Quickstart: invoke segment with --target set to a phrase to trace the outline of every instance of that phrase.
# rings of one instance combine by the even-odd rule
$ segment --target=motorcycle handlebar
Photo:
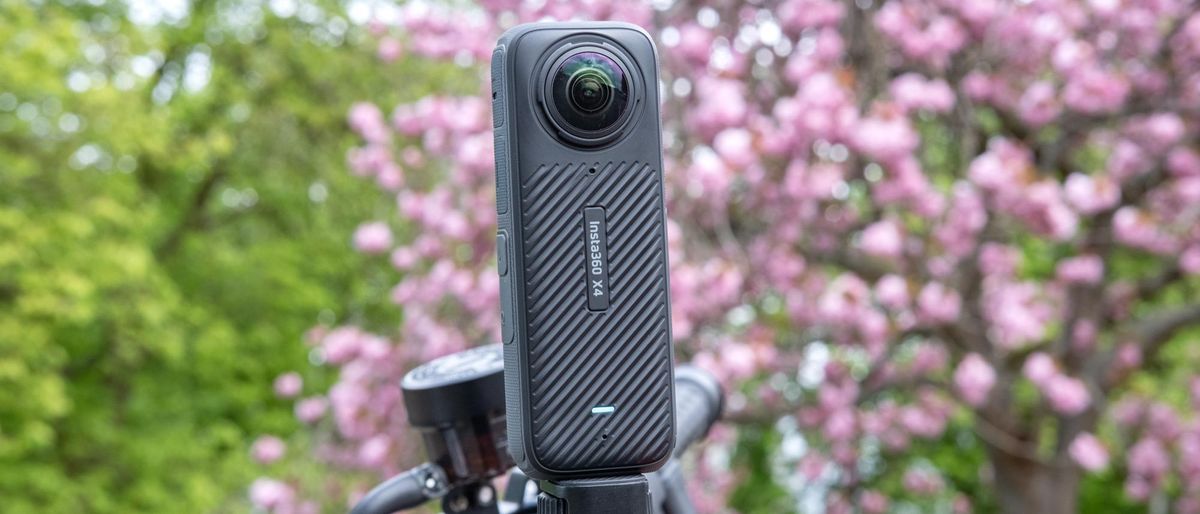
[[[675,370],[676,444],[673,455],[678,458],[693,444],[703,439],[715,421],[720,417],[723,406],[723,396],[720,384],[710,373],[693,366],[684,365]]]
[[[415,508],[430,500],[444,495],[447,488],[445,474],[439,466],[427,463],[395,476],[374,488],[355,505],[350,514],[367,514],[390,513]]]

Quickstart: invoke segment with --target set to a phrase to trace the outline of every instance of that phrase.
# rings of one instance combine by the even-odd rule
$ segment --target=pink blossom
[[[707,76],[695,83],[696,94],[702,101],[688,112],[696,129],[705,133],[714,134],[724,128],[737,126],[743,123],[749,110],[745,100],[744,86],[740,81],[718,78],[711,78]]]
[[[992,80],[989,76],[978,70],[972,70],[962,80],[962,88],[967,97],[976,102],[983,102],[989,99],[992,95],[994,90]]]
[[[846,441],[852,438],[856,432],[856,422],[854,412],[848,409],[838,409],[831,414],[827,419],[824,425],[824,435],[831,441]]]
[[[296,418],[302,422],[308,424],[314,423],[322,418],[325,414],[328,408],[328,401],[323,397],[311,397],[303,399],[297,402],[294,411]]]
[[[956,2],[947,6],[956,10],[961,17],[969,23],[972,28],[979,30],[988,26],[988,24],[994,22],[997,15],[1000,11],[999,6],[996,0],[967,0],[960,2]]]
[[[349,149],[347,155],[347,162],[355,175],[364,177],[376,174],[382,169],[391,164],[392,157],[390,150],[386,146],[378,144],[369,144],[364,147]]]
[[[1072,173],[1064,183],[1064,193],[1067,200],[1075,209],[1084,214],[1094,214],[1112,208],[1120,202],[1120,189],[1116,182],[1109,177],[1101,175],[1095,176],[1078,173]]]
[[[1032,166],[1031,158],[1027,150],[1015,144],[1003,139],[996,139],[989,142],[988,150],[974,159],[969,166],[968,175],[972,182],[986,190],[1007,191],[1018,187],[1026,180]]]
[[[1021,96],[1018,105],[1018,114],[1024,122],[1032,126],[1039,127],[1045,125],[1058,117],[1061,111],[1061,107],[1058,102],[1054,85],[1047,81],[1037,81],[1030,85]]]
[[[392,245],[392,233],[390,228],[385,222],[372,222],[360,225],[356,230],[354,234],[353,240],[355,248],[359,251],[366,254],[379,254],[387,251]]]
[[[1115,404],[1112,409],[1112,416],[1118,425],[1124,428],[1132,428],[1138,426],[1143,422],[1146,411],[1145,399],[1131,396],[1123,399]]]
[[[1092,348],[1096,340],[1097,332],[1096,324],[1092,320],[1084,319],[1079,319],[1074,324],[1071,335],[1073,347],[1077,350],[1086,352]]]
[[[941,491],[945,486],[944,482],[940,476],[931,470],[919,468],[910,468],[904,474],[902,480],[903,486],[909,491],[918,495],[932,495]]]
[[[382,61],[390,63],[395,61],[403,54],[403,45],[397,39],[390,37],[384,37],[379,40],[377,55]]]
[[[1070,239],[1076,232],[1078,225],[1078,215],[1065,203],[1060,185],[1052,180],[1042,180],[1029,185],[1005,207],[1009,212],[1026,223],[1029,228],[1037,233],[1049,236],[1060,241]]]
[[[679,40],[677,44],[677,54],[699,64],[706,64],[711,56],[711,47],[713,39],[713,35],[711,31],[695,23],[686,23],[679,27]]]
[[[1156,481],[1169,471],[1171,463],[1169,455],[1160,441],[1152,438],[1143,438],[1131,447],[1128,453],[1128,462],[1129,472],[1135,476],[1152,482]]]
[[[1144,143],[1156,151],[1165,151],[1180,141],[1186,133],[1186,128],[1182,119],[1175,113],[1157,113],[1135,121],[1136,130],[1143,139]]]
[[[844,5],[838,2],[827,0],[787,0],[779,6],[779,18],[784,26],[797,33],[805,29],[816,27],[824,27],[834,25],[840,22],[844,15]]]
[[[1148,500],[1153,491],[1153,487],[1146,479],[1136,476],[1130,476],[1126,479],[1125,490],[1125,494],[1132,499],[1143,502]]]
[[[358,451],[358,458],[362,465],[374,468],[382,466],[388,461],[388,457],[390,453],[391,441],[387,435],[383,434],[379,434],[363,442]]]
[[[989,216],[979,190],[968,183],[959,181],[955,184],[952,191],[952,200],[945,212],[945,220],[935,231],[935,236],[948,255],[959,259],[965,257],[975,249],[979,233],[985,226]]]
[[[953,108],[955,101],[954,93],[946,82],[940,79],[929,80],[916,73],[907,73],[893,80],[889,88],[892,99],[904,110],[926,110],[940,113],[949,111]]]
[[[688,168],[687,177],[687,188],[694,197],[705,197],[719,201],[725,199],[735,177],[734,172],[718,155],[710,151],[697,151],[693,156],[692,165]]]
[[[1182,271],[1190,275],[1195,275],[1200,274],[1200,244],[1195,244],[1188,247],[1180,254],[1179,261],[1179,266]]]
[[[1169,253],[1174,250],[1175,246],[1173,241],[1159,230],[1154,219],[1150,215],[1131,206],[1127,206],[1119,209],[1113,217],[1113,232],[1117,241],[1128,246],[1139,248],[1155,253],[1164,254]]]
[[[950,59],[967,41],[966,29],[953,18],[930,12],[923,12],[913,7],[910,2],[890,2],[883,5],[875,16],[875,22],[878,30],[900,48],[903,53],[911,58],[925,62],[937,68],[945,67]]]
[[[1130,91],[1130,85],[1128,79],[1122,75],[1093,67],[1087,67],[1075,74],[1073,78],[1067,82],[1063,92],[1063,100],[1068,108],[1086,114],[1099,114],[1116,111],[1123,105]]]
[[[952,503],[952,510],[953,514],[972,514],[972,505],[970,499],[960,493],[954,499]]]
[[[1133,369],[1140,365],[1142,361],[1141,347],[1135,343],[1123,343],[1117,347],[1113,364],[1114,368],[1123,371]]]
[[[990,364],[981,355],[974,353],[970,353],[964,357],[954,372],[954,383],[957,391],[966,403],[976,407],[983,406],[996,382],[996,373]]]
[[[857,149],[869,157],[882,162],[893,162],[902,158],[911,153],[919,145],[919,138],[907,117],[899,113],[884,113],[863,119],[859,122],[853,135],[853,141]]]
[[[1003,280],[990,280],[983,283],[984,316],[990,322],[992,337],[998,346],[1008,349],[1020,348],[1042,339],[1056,314],[1055,305],[1046,297],[1044,284],[1031,281],[1015,282]]]
[[[911,368],[911,372],[915,375],[922,375],[939,371],[945,367],[948,359],[947,353],[941,346],[932,344],[922,344],[917,349],[913,357]]]
[[[753,375],[757,369],[756,357],[752,347],[748,344],[731,341],[725,341],[722,345],[722,350],[718,361],[727,373],[735,380],[743,380]]]
[[[907,308],[910,301],[909,287],[907,281],[898,275],[893,274],[889,274],[880,278],[875,287],[875,295],[879,302],[886,307],[893,310],[899,310]]]
[[[299,373],[294,372],[290,372],[281,375],[276,378],[274,382],[274,390],[276,395],[281,398],[292,398],[300,393],[303,385],[303,381]]]
[[[1109,453],[1101,441],[1093,435],[1085,432],[1078,435],[1072,442],[1069,447],[1068,451],[1070,455],[1083,469],[1093,472],[1098,472],[1107,468],[1109,461]]]
[[[404,184],[404,176],[401,168],[395,164],[390,162],[378,168],[376,176],[376,181],[379,187],[387,191],[398,191]]]
[[[1051,57],[1051,63],[1055,69],[1064,75],[1071,76],[1085,65],[1092,64],[1095,59],[1095,50],[1089,42],[1076,39],[1066,39],[1056,44]]]
[[[828,466],[828,461],[816,454],[811,452],[798,461],[798,473],[803,477],[811,481],[815,481],[823,475]]]
[[[353,105],[348,116],[348,122],[351,129],[358,133],[369,143],[382,143],[386,141],[390,134],[382,112],[376,105],[366,102],[360,102]]]
[[[1059,262],[1056,273],[1058,280],[1068,283],[1097,284],[1102,281],[1104,273],[1104,264],[1099,256],[1089,254],[1068,258]]]
[[[1173,149],[1168,155],[1167,164],[1167,168],[1174,176],[1200,176],[1200,154],[1190,148],[1181,147]]]
[[[1146,412],[1146,429],[1147,434],[1161,441],[1172,441],[1179,437],[1183,431],[1183,425],[1181,420],[1175,409],[1170,406],[1163,403],[1153,403]]]
[[[927,320],[937,323],[945,323],[953,321],[958,318],[961,307],[961,298],[958,293],[937,282],[930,282],[923,287],[918,296],[917,302],[920,315]]]
[[[821,314],[830,320],[852,321],[859,311],[868,305],[870,289],[862,279],[850,273],[841,275],[833,281],[821,296],[818,304],[818,308]]]
[[[872,490],[868,490],[861,493],[858,504],[864,514],[885,514],[889,507],[890,503],[886,496],[878,491]]]
[[[1109,175],[1119,182],[1124,182],[1131,178],[1148,172],[1151,168],[1152,161],[1146,153],[1145,149],[1132,140],[1121,138],[1113,146],[1107,164],[1107,170]]]
[[[1091,398],[1086,385],[1080,380],[1064,375],[1056,374],[1045,382],[1042,389],[1047,401],[1054,410],[1062,414],[1071,416],[1080,414],[1086,410],[1091,403]]]
[[[401,271],[409,270],[419,262],[420,257],[414,249],[410,247],[398,247],[391,252],[390,259],[392,266]]]
[[[981,248],[979,259],[980,270],[984,275],[1005,277],[1010,276],[1014,273],[1020,260],[1020,251],[1012,247],[990,242],[984,244]]]
[[[269,511],[292,503],[294,499],[295,493],[291,487],[283,482],[277,480],[266,478],[259,478],[254,481],[250,487],[249,495],[251,503],[257,508]]]
[[[882,258],[895,259],[901,257],[903,250],[904,235],[898,222],[889,219],[874,223],[864,229],[862,234],[861,247],[865,253]]]
[[[271,464],[283,457],[286,451],[286,445],[280,438],[273,436],[259,436],[252,445],[251,450],[251,454],[254,460],[261,464]]]
[[[736,128],[731,128],[718,133],[714,141],[714,149],[733,169],[740,169],[748,167],[756,161],[757,157],[753,146],[750,132],[744,129]]]
[[[363,334],[357,329],[353,327],[339,327],[325,335],[321,340],[320,347],[322,356],[325,361],[334,364],[339,364],[347,362],[356,357],[360,351]]]
[[[1050,380],[1059,374],[1057,365],[1050,356],[1043,352],[1035,352],[1028,356],[1022,370],[1024,376],[1032,382],[1040,387],[1045,387],[1049,384]]]

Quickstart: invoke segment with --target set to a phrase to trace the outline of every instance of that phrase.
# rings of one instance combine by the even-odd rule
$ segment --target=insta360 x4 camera
[[[501,36],[491,60],[498,220],[497,248],[501,293],[509,451],[522,470],[537,480],[640,473],[658,469],[671,455],[674,433],[672,357],[657,60],[653,43],[645,31],[631,24],[607,23],[542,23],[517,26]]]

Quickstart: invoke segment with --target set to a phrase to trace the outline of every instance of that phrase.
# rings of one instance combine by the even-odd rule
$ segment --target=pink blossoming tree
[[[830,513],[883,513],[897,505],[878,485],[899,479],[910,502],[968,513],[973,503],[934,466],[911,453],[916,442],[940,439],[950,425],[963,425],[987,459],[979,474],[1004,514],[1076,512],[1081,477],[1118,467],[1130,500],[1171,502],[1175,513],[1200,513],[1200,421],[1185,402],[1130,392],[1130,379],[1160,361],[1165,346],[1200,320],[1200,304],[1191,293],[1200,263],[1200,15],[1189,0],[935,0],[636,2],[490,0],[477,5],[404,3],[395,16],[372,25],[381,59],[429,59],[468,69],[479,85],[467,96],[434,95],[401,105],[358,104],[349,113],[349,125],[363,140],[347,157],[352,172],[375,181],[397,207],[398,219],[365,221],[352,240],[361,251],[388,259],[400,277],[391,295],[404,317],[398,332],[376,335],[354,326],[317,328],[311,338],[325,365],[340,369],[337,383],[325,394],[299,398],[296,415],[324,435],[315,454],[328,463],[388,475],[420,454],[405,425],[397,378],[417,362],[497,338],[499,326],[494,258],[493,164],[487,65],[496,36],[518,22],[548,19],[621,19],[647,27],[660,48],[669,201],[674,331],[679,354],[717,373],[732,391],[728,425],[714,435],[709,452],[737,443],[732,433],[741,423],[771,427],[785,417],[804,434],[807,450],[791,465]],[[706,512],[720,512],[738,471],[721,469],[722,458],[701,458],[695,462],[696,496]],[[254,500],[266,509],[285,513],[312,492],[295,491],[284,481],[264,479],[254,485]],[[260,459],[283,453],[272,440],[255,448]],[[275,388],[294,397],[299,380],[284,377]],[[1200,404],[1200,382],[1194,382],[1191,399]]]

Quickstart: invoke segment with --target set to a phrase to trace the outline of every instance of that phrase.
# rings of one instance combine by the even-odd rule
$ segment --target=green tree
[[[304,366],[308,350],[299,342],[308,327],[371,313],[374,321],[393,314],[377,305],[389,280],[362,280],[386,272],[351,253],[346,236],[364,218],[380,215],[377,189],[345,173],[344,155],[352,140],[345,129],[345,111],[359,98],[411,95],[410,73],[435,79],[452,72],[415,63],[379,68],[361,32],[333,3],[316,4],[291,12],[275,12],[262,5],[199,1],[178,13],[122,4],[0,2],[0,263],[0,400],[0,492],[6,512],[201,512],[226,508],[240,501],[255,470],[248,457],[249,440],[258,433],[288,434],[295,429],[290,403],[273,398],[269,385],[277,374]],[[325,380],[317,369],[306,377],[319,388]]]

